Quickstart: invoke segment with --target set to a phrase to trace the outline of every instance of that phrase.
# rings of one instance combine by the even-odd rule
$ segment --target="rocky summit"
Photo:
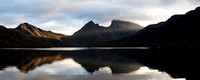
[[[143,27],[135,23],[130,22],[126,21],[117,20],[113,20],[110,26],[108,27],[101,26],[98,24],[96,24],[92,21],[89,22],[85,25],[78,31],[74,33],[75,34],[71,36],[66,38],[65,40],[66,42],[70,42],[72,43],[68,45],[77,46],[84,46],[97,43],[101,43],[115,40],[119,40],[118,39],[127,37],[131,35],[133,35],[137,32],[143,28]]]

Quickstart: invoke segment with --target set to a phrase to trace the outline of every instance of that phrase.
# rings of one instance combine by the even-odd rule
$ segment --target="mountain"
[[[61,43],[61,38],[63,37],[67,37],[66,35],[54,33],[50,31],[45,31],[34,26],[30,24],[26,23],[24,23],[20,24],[17,28],[13,29],[7,29],[6,27],[2,26],[0,26],[0,43],[1,43],[0,47],[48,47],[52,46],[61,45],[62,41]]]
[[[14,29],[21,31],[22,33],[30,35],[35,37],[40,38],[52,39],[61,40],[61,37],[66,37],[66,35],[54,33],[50,31],[45,31],[30,24],[26,23],[24,23],[20,24],[17,28]]]
[[[92,21],[89,22],[83,26],[80,30],[76,32],[71,36],[64,39],[64,41],[68,42],[72,43],[68,45],[75,46],[84,46],[92,44],[106,42],[120,39],[134,34],[143,28],[143,27],[135,23],[129,22],[127,21],[113,20],[110,26],[109,27],[99,26],[99,24],[96,24]]]
[[[48,46],[42,43],[36,41],[38,41],[36,38],[30,37],[29,36],[25,34],[20,34],[22,33],[18,30],[12,29],[8,29],[3,26],[1,26],[0,29],[0,45],[1,43],[0,47],[43,47]]]
[[[106,42],[120,39],[134,34],[143,28],[143,27],[135,23],[129,22],[127,21],[113,20],[110,26],[109,27],[99,26],[99,24],[96,24],[92,21],[89,22],[83,26],[80,30],[76,32],[71,36],[64,35],[62,34],[54,33],[50,31],[46,31],[36,27],[37,26],[32,25],[28,23],[22,23],[17,27],[14,29],[7,29],[6,27],[2,26],[0,26],[0,43],[1,43],[0,47],[47,47],[60,46],[58,47],[65,46],[86,46],[92,44]]]
[[[66,35],[61,34],[50,32],[52,31],[46,31],[36,27],[30,24],[26,23],[24,23],[20,24],[17,28],[14,29],[17,30],[18,30],[23,34],[29,35],[29,37],[32,37],[40,39],[42,42],[47,44],[51,46],[55,46],[63,44],[62,43],[62,42],[61,38],[66,37],[68,36]]]
[[[194,10],[188,12],[184,15],[175,15],[168,19],[167,21],[158,23],[159,24],[153,24],[148,26],[141,30],[137,33],[136,34],[120,40],[115,43],[117,44],[112,46],[199,46],[200,44],[200,25],[199,21],[200,17],[200,7],[199,7]],[[114,42],[113,44],[115,44]]]

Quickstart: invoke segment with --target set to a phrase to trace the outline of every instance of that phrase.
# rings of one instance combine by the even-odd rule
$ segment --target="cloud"
[[[15,67],[6,68],[5,70],[0,71],[0,79],[9,80],[177,80],[172,78],[171,79],[170,75],[164,72],[160,72],[157,70],[152,70],[147,67],[141,67],[139,70],[128,73],[114,74],[113,76],[111,69],[108,67],[103,67],[96,71],[92,74],[90,74],[79,64],[72,59],[67,58],[67,59],[62,60],[60,61],[56,61],[51,64],[48,64],[42,65],[31,71],[27,73],[23,73],[21,72]],[[186,79],[182,79],[180,80],[184,80]]]
[[[160,21],[163,21],[170,17],[171,15],[176,14],[183,14],[188,11],[194,9],[199,5],[200,1],[198,0],[58,0],[54,1],[46,0],[33,0],[29,1],[25,0],[0,0],[0,23],[3,25],[10,27],[10,25],[16,25],[16,26],[23,22],[28,22],[41,28],[45,28],[45,29],[49,26],[48,29],[51,30],[58,31],[65,28],[78,28],[75,31],[79,29],[86,23],[91,20],[92,20],[103,25],[109,26],[111,20],[114,19],[118,19],[131,21],[136,22],[144,26],[145,26],[152,23],[156,23]],[[50,25],[51,24],[47,25],[47,24],[52,21],[56,22],[54,24]],[[66,35],[70,32],[66,31],[65,33]],[[57,29],[54,28],[57,27]],[[70,34],[72,34],[71,31]]]

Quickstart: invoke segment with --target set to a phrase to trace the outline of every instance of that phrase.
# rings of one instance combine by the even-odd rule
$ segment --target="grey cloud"
[[[143,19],[147,19],[151,18],[145,13],[147,11],[142,10],[142,8],[137,9],[139,8],[137,7],[131,6],[127,6],[126,4],[118,2],[119,3],[113,2],[110,2],[106,3],[94,3],[88,6],[81,8],[75,10],[71,12],[72,16],[73,17],[79,19],[87,19],[87,20],[91,19],[102,23],[105,22],[109,21],[113,19],[125,19],[130,20],[131,18],[136,20]],[[138,3],[133,3],[136,4]]]
[[[135,21],[142,20],[146,21],[150,21],[154,20],[151,15],[147,14],[153,9],[159,8],[164,9],[176,9],[177,7],[177,1],[181,1],[179,0],[55,0],[57,1],[48,0],[0,0],[0,23],[3,25],[9,25],[13,24],[17,25],[21,23],[17,23],[19,22],[28,21],[26,22],[33,23],[34,25],[42,25],[40,26],[38,27],[43,27],[42,24],[44,25],[46,23],[52,21],[56,21],[60,24],[55,27],[62,25],[62,28],[72,26],[76,27],[80,27],[90,20],[94,20],[95,22],[102,23],[107,23],[111,21],[113,19],[117,19]],[[186,0],[191,3],[190,7],[188,9],[198,5],[199,2],[200,4],[200,0]],[[158,16],[164,16],[161,14],[156,16],[160,17]],[[181,9],[180,6],[179,9]]]
[[[179,1],[181,0],[160,0],[159,2],[161,6],[170,6],[178,2]]]
[[[200,0],[188,0],[188,2],[190,2],[192,4],[198,4],[199,5],[200,4]]]

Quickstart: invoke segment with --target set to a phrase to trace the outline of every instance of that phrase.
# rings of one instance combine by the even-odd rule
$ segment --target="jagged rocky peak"
[[[83,28],[94,28],[99,27],[99,24],[95,24],[92,20],[90,21],[83,26]]]
[[[41,31],[42,30],[28,23],[22,23],[15,29],[18,30],[19,30],[23,32],[24,33],[28,33],[36,37],[47,37],[44,35],[43,34]]]
[[[95,24],[92,20],[90,21],[84,25],[81,29],[73,34],[74,35],[84,35],[89,33],[87,32],[93,32],[94,30],[98,30],[99,26],[100,28],[99,24]]]
[[[91,24],[91,25],[95,24],[92,20],[87,23],[87,24]]]
[[[127,21],[119,20],[112,20],[111,25],[108,27],[113,28],[123,28],[136,29],[137,30],[138,29],[142,29],[143,27],[136,23],[131,22]]]
[[[124,24],[131,23],[131,22],[119,20],[112,20],[110,27],[122,27],[119,25]]]
[[[24,28],[28,26],[28,23],[22,23],[15,29],[19,29]]]
[[[114,24],[125,22],[129,22],[128,21],[118,20],[114,19],[113,21],[112,19],[111,25]]]
[[[23,29],[28,30],[26,29],[33,30],[31,29],[36,29],[36,27],[28,23],[21,23],[16,29],[20,30]]]

